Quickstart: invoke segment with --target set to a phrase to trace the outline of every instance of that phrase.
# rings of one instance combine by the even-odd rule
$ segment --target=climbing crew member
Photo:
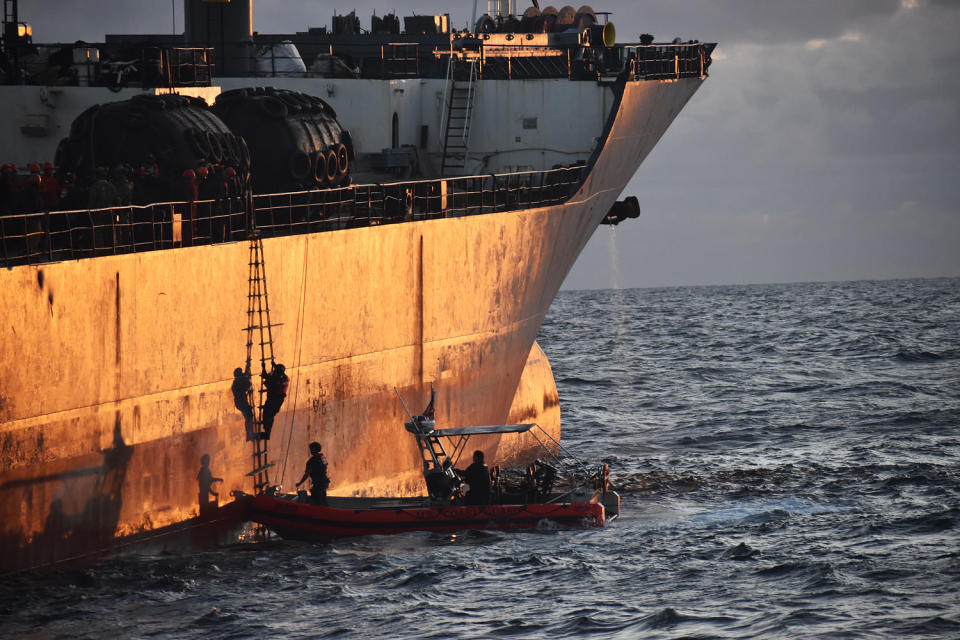
[[[311,455],[306,464],[304,473],[302,477],[296,484],[297,489],[309,477],[312,482],[311,495],[312,503],[327,506],[326,492],[330,482],[327,472],[327,461],[321,451],[322,448],[319,442],[310,442],[309,447]]]
[[[250,395],[253,389],[251,379],[248,362],[247,370],[237,367],[234,372],[234,380],[231,389],[234,397],[235,407],[240,411],[244,418],[246,433],[246,438],[249,442],[255,438],[254,425],[254,417],[253,408],[250,401]]]
[[[476,450],[473,455],[473,462],[461,475],[470,488],[465,497],[466,503],[472,505],[485,505],[489,503],[490,491],[490,476],[489,471],[484,462],[484,455],[482,451]]]
[[[285,399],[289,383],[289,379],[285,373],[285,367],[281,364],[276,364],[271,372],[264,376],[267,396],[263,408],[262,417],[263,431],[260,435],[261,439],[269,440],[275,417],[279,411]]]

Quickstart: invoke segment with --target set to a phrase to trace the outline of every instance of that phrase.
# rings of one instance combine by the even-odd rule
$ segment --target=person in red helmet
[[[194,201],[197,199],[197,186],[196,173],[193,169],[188,169],[183,172],[184,187],[184,191],[183,195],[185,200]]]
[[[21,198],[20,210],[29,213],[39,212],[43,210],[43,203],[41,195],[41,177],[38,171],[37,173],[32,173],[27,177],[26,186],[22,193]]]
[[[45,162],[43,168],[43,174],[41,177],[40,191],[44,209],[49,210],[55,209],[59,202],[61,189],[61,185],[55,176],[53,171],[54,167],[51,162]]]
[[[18,166],[14,163],[8,163],[3,166],[3,182],[0,191],[2,191],[2,201],[3,212],[7,213],[19,211],[23,192],[25,186],[18,173]]]
[[[224,171],[225,179],[228,186],[228,197],[234,198],[239,196],[240,190],[240,183],[237,177],[237,174],[235,169],[231,167],[226,167]]]

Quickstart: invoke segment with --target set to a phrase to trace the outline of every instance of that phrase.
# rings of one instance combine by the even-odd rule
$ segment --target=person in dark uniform
[[[271,372],[265,375],[266,399],[263,407],[262,416],[263,431],[260,438],[269,440],[275,417],[279,411],[285,399],[290,380],[285,373],[285,366],[281,364],[276,364]]]
[[[482,451],[476,450],[473,455],[473,463],[464,471],[460,474],[464,481],[470,488],[465,497],[465,502],[470,505],[485,505],[489,503],[490,493],[490,476],[489,471],[484,462],[484,455]]]
[[[309,477],[312,483],[311,493],[311,497],[314,504],[327,505],[326,493],[330,482],[327,473],[327,461],[321,451],[321,445],[317,442],[311,442],[309,448],[311,455],[306,464],[304,475],[296,484],[297,489]]]
[[[218,493],[212,490],[213,483],[222,481],[222,478],[214,477],[209,467],[210,462],[210,458],[209,454],[204,454],[201,458],[201,468],[198,474],[198,499],[201,516],[211,509],[217,509]],[[214,500],[210,501],[210,496],[214,496]]]
[[[247,370],[237,367],[234,372],[235,377],[231,389],[234,397],[235,407],[240,411],[244,418],[247,440],[249,441],[255,439],[254,426],[254,416],[253,407],[250,401],[251,394],[253,389],[251,379],[248,362]]]

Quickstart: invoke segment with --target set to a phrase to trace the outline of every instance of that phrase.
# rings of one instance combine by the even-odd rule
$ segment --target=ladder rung
[[[265,465],[255,469],[251,472],[246,474],[248,476],[253,476],[258,474],[274,466],[275,463],[272,462]]]

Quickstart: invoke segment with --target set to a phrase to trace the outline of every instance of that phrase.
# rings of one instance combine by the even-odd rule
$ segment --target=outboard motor
[[[333,108],[320,98],[303,93],[267,87],[235,89],[219,95],[212,109],[234,133],[243,137],[250,149],[253,191],[260,193],[343,186],[349,184],[349,167],[355,156],[349,133],[340,126]]]
[[[72,124],[69,136],[60,141],[56,154],[56,164],[61,175],[72,174],[81,187],[91,184],[102,172],[121,165],[136,171],[149,173],[148,178],[139,182],[134,194],[137,204],[183,198],[182,177],[185,171],[212,164],[233,168],[242,183],[249,176],[250,159],[244,140],[236,135],[210,110],[202,99],[178,95],[156,95],[142,94],[125,101],[95,105],[79,115]]]

